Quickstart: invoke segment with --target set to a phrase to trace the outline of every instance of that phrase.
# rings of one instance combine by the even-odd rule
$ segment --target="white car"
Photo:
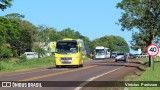
[[[26,55],[26,57],[27,59],[38,58],[38,54],[35,52],[26,52],[22,55]]]
[[[117,55],[115,59],[115,62],[119,61],[123,61],[126,62],[126,54],[124,53],[117,53]]]

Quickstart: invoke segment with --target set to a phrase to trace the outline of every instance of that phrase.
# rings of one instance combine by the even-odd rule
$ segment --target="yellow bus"
[[[86,53],[85,48],[83,41],[84,40],[78,39],[65,38],[65,39],[58,41],[57,40],[56,48],[55,59],[55,63],[56,67],[69,66],[73,65],[79,67],[83,67],[84,60],[85,56]]]

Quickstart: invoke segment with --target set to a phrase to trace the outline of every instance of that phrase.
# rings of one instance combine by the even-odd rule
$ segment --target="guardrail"
[[[146,55],[137,55],[137,58],[148,58],[149,56],[145,54]]]

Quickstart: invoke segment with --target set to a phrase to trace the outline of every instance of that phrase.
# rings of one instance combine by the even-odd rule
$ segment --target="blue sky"
[[[25,15],[25,19],[31,22],[35,25],[41,25],[43,24],[47,26],[56,28],[58,32],[59,31],[62,31],[61,30],[69,27],[75,30],[75,31],[79,31],[81,34],[90,38],[90,40],[95,40],[93,39],[98,38],[107,35],[117,35],[123,37],[127,42],[131,41],[131,32],[125,31],[121,31],[120,28],[122,27],[115,24],[121,16],[121,10],[115,7],[117,3],[121,1],[122,0],[14,0],[13,5],[12,7],[5,10],[4,12],[0,11],[0,15],[2,16],[11,13],[19,13]],[[135,52],[131,50],[131,53],[135,53]]]

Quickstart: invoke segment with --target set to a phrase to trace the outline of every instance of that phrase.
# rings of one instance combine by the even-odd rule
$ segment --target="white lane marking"
[[[86,81],[88,82],[85,82],[81,84],[76,88],[73,90],[79,90],[83,88],[83,87],[89,83],[88,81],[93,81],[94,80],[98,78],[108,74],[116,71],[120,69],[126,67],[124,66],[119,68],[118,68],[105,73],[91,78]]]

